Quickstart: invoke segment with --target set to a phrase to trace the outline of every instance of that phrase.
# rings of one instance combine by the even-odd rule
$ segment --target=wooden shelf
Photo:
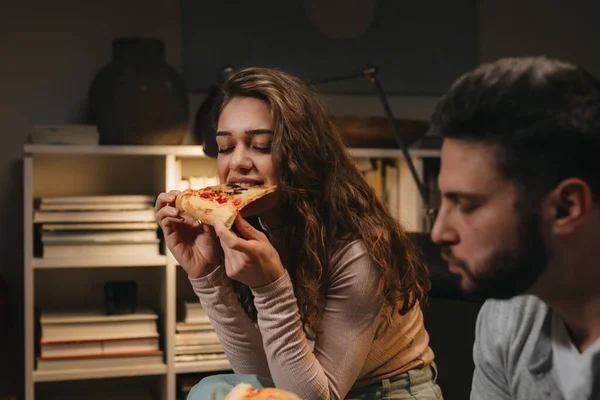
[[[122,257],[108,256],[105,257],[71,258],[33,258],[31,264],[34,269],[57,268],[67,268],[122,267],[136,267],[159,266],[166,266],[167,259],[166,256],[142,257]]]
[[[81,154],[104,155],[172,155],[182,157],[206,157],[202,146],[163,146],[133,145],[125,145],[121,146],[115,145],[100,145],[96,146],[76,145],[44,145],[26,144],[24,147],[25,154]]]
[[[24,146],[24,154],[81,154],[104,155],[172,155],[178,157],[207,157],[204,152],[202,146],[147,146],[143,145],[135,146],[130,145],[126,146],[114,146],[110,145],[102,146],[56,145],[40,145],[28,144]],[[372,157],[403,158],[403,154],[400,149],[390,148],[351,148],[347,151],[354,157]],[[410,149],[409,152],[413,157],[439,157],[440,153],[439,149]]]
[[[75,369],[48,371],[34,371],[34,382],[44,382],[90,379],[108,378],[153,375],[163,375],[167,373],[167,367],[164,363],[159,365],[120,366],[105,368]]]
[[[387,148],[383,149],[379,148],[351,148],[347,150],[352,157],[363,157],[368,158],[372,157],[376,158],[380,157],[387,158],[404,158],[403,152],[399,149],[395,149]],[[408,151],[411,156],[419,158],[436,158],[440,156],[441,151],[437,149],[412,149]]]
[[[24,360],[25,400],[35,400],[36,382],[47,382],[143,376],[161,382],[161,400],[175,400],[177,375],[188,373],[207,373],[233,370],[227,359],[184,362],[175,362],[176,305],[178,293],[178,263],[167,248],[167,255],[155,255],[139,253],[122,256],[108,254],[94,257],[33,258],[36,229],[33,219],[35,199],[49,195],[87,194],[155,193],[177,187],[184,173],[214,174],[214,160],[205,155],[202,146],[112,146],[42,145],[26,144],[24,148],[23,166],[24,228],[24,264],[23,317],[25,322],[24,337]],[[166,358],[164,364],[132,366],[116,365],[110,367],[48,371],[35,371],[36,323],[36,308],[41,306],[50,298],[59,305],[88,301],[88,286],[72,287],[64,284],[65,275],[76,277],[89,274],[88,284],[99,287],[104,275],[127,279],[134,275],[143,276],[143,284],[151,291],[155,291],[156,308],[162,311],[158,322]],[[422,221],[421,215],[422,204],[401,150],[393,148],[350,148],[349,155],[358,159],[383,158],[397,159],[393,173],[389,175],[398,205],[395,216],[417,231]],[[422,174],[423,159],[440,157],[440,149],[409,149],[417,171]],[[131,168],[130,175],[135,177],[138,170],[146,173],[137,181],[121,176],[123,168]],[[89,294],[89,302],[101,301],[99,291]],[[134,267],[134,269],[119,271],[120,267]],[[85,268],[101,268],[90,272]],[[45,288],[59,288],[53,292]]]
[[[223,360],[212,360],[189,362],[181,362],[175,364],[175,373],[179,374],[188,373],[196,373],[201,372],[227,370],[231,370],[231,367],[227,359]]]

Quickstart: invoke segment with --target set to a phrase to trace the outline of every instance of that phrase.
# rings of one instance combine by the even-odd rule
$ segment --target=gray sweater
[[[483,305],[478,318],[476,330],[476,339],[473,352],[475,367],[471,396],[471,400],[533,400],[537,399],[554,400],[564,400],[553,370],[551,319],[551,312],[547,305],[534,296],[520,296],[507,301],[489,300]],[[593,386],[590,400],[600,400],[600,352],[593,356]]]

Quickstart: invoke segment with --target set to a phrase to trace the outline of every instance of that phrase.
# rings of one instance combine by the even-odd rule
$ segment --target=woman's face
[[[216,138],[218,147],[217,166],[218,174],[222,183],[241,183],[275,185],[279,185],[279,171],[273,160],[271,149],[273,137],[273,126],[269,107],[265,102],[255,98],[245,97],[234,97],[224,107],[218,119]],[[242,216],[261,215],[270,211],[278,204],[279,193],[277,192],[253,202],[242,210]]]

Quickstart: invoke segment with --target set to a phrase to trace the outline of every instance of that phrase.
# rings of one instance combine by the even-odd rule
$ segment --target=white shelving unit
[[[101,146],[29,145],[24,146],[24,281],[25,359],[25,400],[34,400],[37,385],[47,382],[71,381],[142,376],[156,376],[159,397],[168,400],[176,399],[176,374],[229,370],[231,366],[225,361],[209,361],[177,364],[174,360],[176,312],[176,300],[179,290],[191,290],[181,277],[182,273],[171,255],[150,257],[139,254],[123,257],[111,256],[81,259],[47,259],[34,257],[34,225],[33,218],[35,201],[43,196],[109,194],[154,194],[177,188],[182,170],[184,175],[198,174],[207,175],[216,173],[215,160],[205,156],[201,146]],[[50,304],[56,307],[73,307],[73,302],[83,305],[102,305],[103,298],[99,288],[104,279],[115,278],[136,279],[139,284],[138,304],[155,308],[159,315],[159,329],[161,333],[165,360],[163,365],[131,368],[118,366],[85,370],[35,371],[35,309]],[[422,230],[420,197],[405,164],[399,170],[400,207],[397,214],[406,225],[414,230]],[[357,158],[396,158],[402,163],[402,151],[393,149],[350,149],[350,154]],[[423,157],[438,157],[440,152],[433,150],[417,150],[411,153],[418,171],[422,173]]]

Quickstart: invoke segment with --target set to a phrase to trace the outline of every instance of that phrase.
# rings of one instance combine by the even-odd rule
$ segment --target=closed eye
[[[227,154],[232,152],[233,151],[233,147],[226,147],[224,148],[220,148],[218,149],[218,153],[223,154]]]
[[[475,211],[478,207],[477,205],[469,204],[460,204],[459,207],[462,213],[467,214],[468,214]]]
[[[483,195],[477,194],[457,192],[448,192],[443,195],[445,200],[446,200],[451,204],[459,209],[461,213],[467,214],[471,213],[475,211],[482,205],[485,203],[486,199]]]
[[[266,147],[260,146],[252,146],[253,149],[258,152],[264,154],[269,154],[271,151],[271,147],[269,146],[264,146]]]

